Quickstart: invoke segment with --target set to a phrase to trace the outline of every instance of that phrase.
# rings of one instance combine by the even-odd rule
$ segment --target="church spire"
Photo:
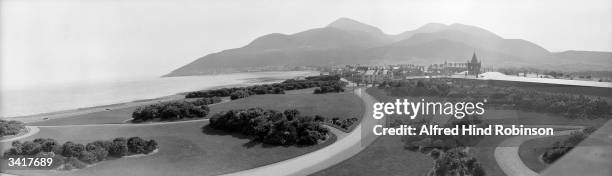
[[[475,51],[474,51],[471,61],[471,63],[477,63],[478,61],[476,56]]]

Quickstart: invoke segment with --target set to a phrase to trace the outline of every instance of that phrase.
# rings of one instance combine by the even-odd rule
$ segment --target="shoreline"
[[[149,99],[143,99],[127,102],[96,106],[79,108],[59,111],[38,114],[22,116],[10,117],[6,117],[6,119],[20,121],[26,123],[26,125],[29,123],[38,122],[47,120],[64,118],[69,117],[80,115],[119,109],[148,105],[161,102],[175,101],[185,99],[185,92],[181,92],[175,94]],[[205,89],[199,89],[202,90],[208,90],[224,88],[229,87],[240,87],[252,85],[248,83],[241,83],[239,84],[233,84],[229,85],[217,86]],[[198,91],[197,89],[192,91]]]
[[[170,95],[155,98],[141,99],[125,102],[95,106],[87,107],[83,107],[72,109],[49,112],[29,115],[7,117],[3,117],[4,119],[11,120],[15,120],[23,122],[27,124],[30,123],[63,118],[86,114],[106,111],[118,109],[128,108],[147,105],[162,102],[175,101],[185,99],[185,94],[191,91],[187,91],[185,92],[180,92]],[[241,80],[244,82],[234,84],[214,86],[213,87],[197,89],[192,91],[209,90],[233,87],[243,87],[261,84],[269,84],[283,81],[290,78],[276,78],[264,76],[260,78],[246,78]],[[269,73],[267,72],[261,72],[264,73]]]

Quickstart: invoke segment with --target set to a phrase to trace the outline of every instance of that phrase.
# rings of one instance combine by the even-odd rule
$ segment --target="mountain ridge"
[[[377,27],[347,18],[341,18],[321,28],[315,28],[292,34],[273,33],[261,36],[242,47],[209,54],[198,59],[173,71],[165,76],[180,76],[197,75],[224,72],[241,72],[255,67],[276,66],[325,66],[343,64],[413,63],[425,65],[455,58],[467,58],[475,51],[479,57],[485,60],[483,64],[496,67],[536,67],[544,69],[562,69],[567,70],[569,66],[575,67],[574,71],[585,71],[612,70],[612,52],[569,51],[561,52],[552,52],[532,42],[522,39],[506,39],[494,33],[482,28],[458,23],[447,25],[439,23],[428,23],[416,29],[407,31],[394,35],[386,34]]]

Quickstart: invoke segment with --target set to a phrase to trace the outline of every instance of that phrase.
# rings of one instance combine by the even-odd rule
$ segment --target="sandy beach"
[[[12,120],[17,120],[26,123],[38,122],[48,120],[64,118],[93,113],[113,110],[118,109],[130,108],[135,107],[148,105],[156,103],[163,102],[174,101],[184,99],[187,92],[183,92],[174,94],[151,99],[144,99],[128,102],[97,106],[73,109],[32,115],[9,117],[5,119]],[[244,79],[245,83],[227,85],[217,86],[210,88],[200,90],[208,90],[224,88],[235,87],[244,87],[259,84],[264,84],[280,82],[286,79],[283,78],[264,77],[259,78],[252,78]],[[192,91],[198,91],[197,89]]]

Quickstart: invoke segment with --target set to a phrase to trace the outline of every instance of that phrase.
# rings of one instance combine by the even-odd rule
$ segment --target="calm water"
[[[132,81],[128,81],[80,85],[66,85],[54,87],[42,87],[19,90],[7,90],[2,92],[1,103],[1,110],[0,115],[3,117],[9,117],[38,114],[57,111],[127,102],[136,100],[156,98],[182,92],[205,89],[236,84],[256,84],[266,80],[285,79],[301,76],[315,75],[315,72],[297,71],[292,72],[276,72],[244,73],[220,75],[197,76],[181,77],[159,78],[154,78]]]

